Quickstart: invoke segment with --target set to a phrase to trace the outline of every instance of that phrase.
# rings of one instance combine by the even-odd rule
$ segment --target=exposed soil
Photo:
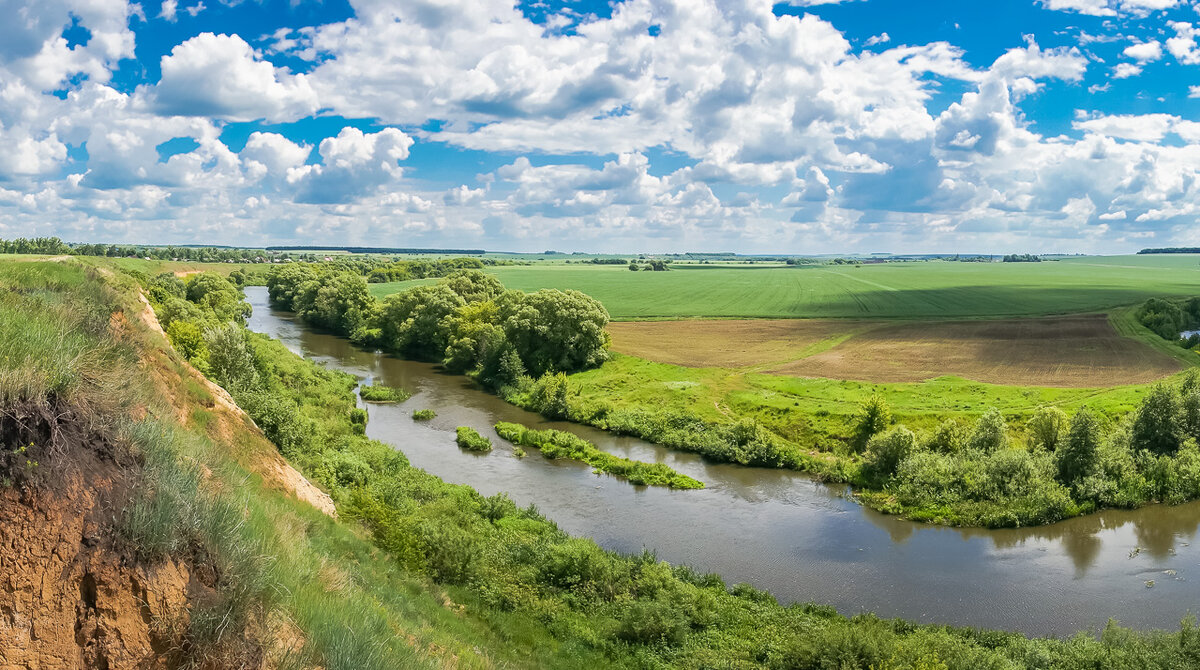
[[[618,352],[654,361],[690,367],[714,367],[741,368],[782,362],[800,357],[806,348],[813,347],[824,341],[861,329],[872,327],[878,323],[806,320],[694,320],[638,322],[612,322],[607,326],[612,338],[612,348]]]
[[[127,498],[132,484],[132,462],[103,437],[76,429],[72,424],[53,425],[54,417],[70,413],[32,406],[7,409],[0,419],[0,450],[9,455],[24,447],[19,459],[8,458],[4,468],[8,485],[0,489],[0,668],[171,668],[177,661],[179,623],[186,623],[191,581],[188,566],[169,560],[150,565],[139,564],[114,541],[110,525]]]
[[[774,374],[879,382],[915,382],[943,376],[956,376],[987,383],[1060,387],[1097,387],[1150,382],[1180,371],[1180,362],[1138,341],[1119,336],[1103,314],[1078,316],[980,321],[896,323],[820,320],[790,321],[702,321],[619,323],[610,324],[615,350],[651,360],[694,367],[715,366],[738,368],[752,367]]]

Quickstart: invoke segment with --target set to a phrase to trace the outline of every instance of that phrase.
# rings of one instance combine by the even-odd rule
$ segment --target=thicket
[[[1176,385],[1160,384],[1150,390],[1132,414],[1116,421],[1083,407],[1070,417],[1057,408],[1042,408],[1027,422],[1023,444],[1011,439],[1004,417],[994,410],[983,415],[972,428],[948,421],[922,440],[899,424],[874,430],[867,443],[862,480],[871,490],[862,495],[872,504],[894,512],[906,512],[914,519],[997,527],[1047,523],[1106,507],[1130,508],[1153,502],[1178,503],[1200,497],[1200,386],[1194,371]],[[860,415],[860,425],[871,424],[876,410],[866,406]]]
[[[704,483],[677,472],[665,464],[641,462],[621,457],[602,451],[590,442],[571,433],[549,429],[545,430],[533,430],[516,423],[500,422],[494,427],[499,436],[515,445],[539,449],[544,457],[551,460],[561,458],[579,461],[593,466],[596,472],[602,472],[626,479],[636,485],[664,486],[675,489],[695,489],[704,488]]]
[[[317,266],[293,265],[273,268],[267,279],[271,302],[296,313],[303,321],[348,337],[361,345],[376,347],[411,358],[441,362],[450,372],[469,373],[493,389],[520,382],[524,376],[595,367],[607,359],[607,311],[596,301],[577,291],[542,290],[527,294],[519,291],[506,291],[498,279],[477,270],[455,270],[434,285],[416,287],[387,297],[382,303],[371,296],[362,277]]]
[[[1181,332],[1200,329],[1200,297],[1179,302],[1158,298],[1149,299],[1139,307],[1135,314],[1136,319],[1147,328],[1166,340],[1180,342],[1181,346],[1190,349],[1200,345],[1200,335],[1193,335],[1189,338],[1181,338]]]

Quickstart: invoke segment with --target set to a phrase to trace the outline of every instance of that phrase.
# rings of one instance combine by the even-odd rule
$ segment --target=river
[[[1100,629],[1110,617],[1135,628],[1175,628],[1187,612],[1200,610],[1200,543],[1194,542],[1200,521],[1200,502],[1173,507],[1153,506],[1134,511],[1109,511],[1039,528],[994,530],[946,528],[913,523],[867,510],[846,497],[845,487],[822,484],[800,473],[708,463],[695,455],[668,450],[634,438],[618,437],[584,426],[547,421],[476,388],[467,378],[439,373],[435,367],[358,349],[342,338],[316,332],[269,306],[265,287],[248,287],[246,293],[254,309],[249,328],[281,340],[290,350],[357,376],[414,392],[412,398],[400,405],[369,405],[368,435],[401,449],[415,465],[450,482],[468,484],[487,496],[504,491],[521,506],[533,504],[568,533],[590,537],[607,549],[630,553],[652,550],[661,559],[722,575],[729,584],[744,582],[769,591],[782,602],[809,601],[832,605],[846,615],[867,611],[922,622],[1017,630],[1032,635],[1066,636],[1079,630]],[[491,428],[499,420],[572,431],[613,453],[644,461],[662,462],[707,484],[704,490],[684,491],[634,486],[575,462],[544,460],[535,449],[519,460]],[[453,434],[458,425],[468,425],[490,437],[497,448],[483,455],[458,449]],[[432,407],[439,415],[429,423],[412,421],[412,410]]]

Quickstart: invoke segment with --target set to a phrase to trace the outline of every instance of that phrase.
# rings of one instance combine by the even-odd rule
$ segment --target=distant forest
[[[1137,254],[1200,254],[1200,247],[1178,247],[1174,248],[1151,248],[1140,250]]]

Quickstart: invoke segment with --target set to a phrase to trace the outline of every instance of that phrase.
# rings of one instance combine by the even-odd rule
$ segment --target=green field
[[[668,272],[631,272],[622,266],[545,264],[488,269],[510,288],[530,291],[545,288],[577,289],[601,301],[615,320],[706,317],[749,318],[871,317],[876,318],[983,317],[1043,315],[1102,311],[1154,297],[1178,297],[1200,295],[1200,255],[1155,255],[1151,256],[1082,257],[1044,263],[974,263],[937,261],[851,266],[784,267],[763,265],[732,266],[678,265]],[[431,280],[370,285],[377,298]]]

